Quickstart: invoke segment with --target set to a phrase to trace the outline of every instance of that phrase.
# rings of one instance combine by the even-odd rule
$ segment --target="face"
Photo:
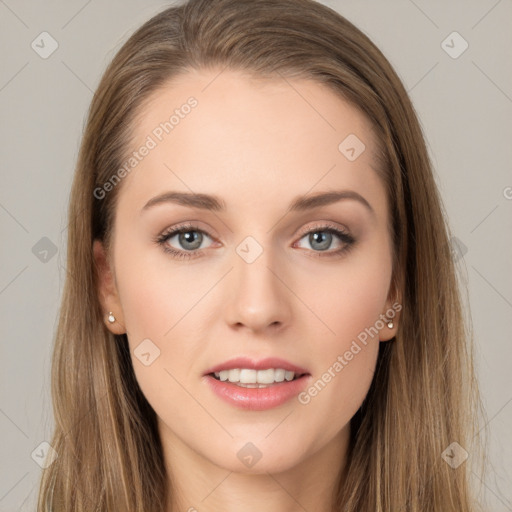
[[[190,71],[155,93],[140,114],[131,151],[138,151],[137,161],[120,181],[110,268],[105,264],[103,246],[95,241],[94,253],[102,269],[101,298],[105,312],[112,311],[118,322],[106,325],[115,333],[127,332],[136,379],[158,418],[160,434],[169,453],[189,453],[203,461],[236,472],[274,472],[292,468],[347,434],[350,420],[364,400],[373,377],[379,345],[395,335],[397,320],[390,329],[381,316],[395,312],[389,296],[392,266],[388,208],[384,187],[375,170],[375,141],[369,120],[326,87],[310,80],[255,79],[236,71]],[[258,388],[229,383],[229,379],[280,379],[283,372],[219,372],[226,362],[240,356],[256,363],[268,358],[282,359],[261,364],[266,368],[296,367],[295,379]],[[199,202],[169,193],[214,195]],[[255,446],[262,458],[252,466],[245,456],[256,454]],[[234,362],[232,367],[251,371],[250,363]],[[314,202],[310,199],[328,192],[342,192]],[[227,382],[206,374],[216,369]]]

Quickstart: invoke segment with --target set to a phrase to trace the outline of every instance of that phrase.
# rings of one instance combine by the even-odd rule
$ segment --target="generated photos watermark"
[[[387,310],[385,315],[380,315],[380,318],[370,327],[366,328],[358,334],[357,339],[352,341],[350,348],[337,358],[329,368],[309,388],[298,395],[298,400],[302,405],[306,405],[310,403],[313,397],[317,396],[326,386],[334,378],[347,366],[362,349],[361,345],[366,346],[370,337],[372,340],[387,323],[384,319],[391,320],[395,317],[396,313],[402,309],[402,305],[396,302]]]
[[[128,157],[120,168],[102,185],[95,188],[93,194],[96,199],[101,200],[105,198],[106,194],[112,190],[154,149],[169,134],[179,125],[182,120],[186,118],[198,104],[198,100],[191,96],[187,101],[178,108],[175,109],[173,113],[168,119],[163,121],[148,134],[145,141],[137,151],[133,151],[130,157]]]

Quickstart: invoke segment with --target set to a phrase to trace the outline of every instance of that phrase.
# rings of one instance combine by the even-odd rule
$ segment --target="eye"
[[[199,257],[203,254],[204,247],[201,247],[206,237],[212,239],[205,231],[193,224],[189,223],[177,226],[164,232],[155,239],[156,243],[162,246],[164,251],[170,254],[177,259],[187,259]],[[341,256],[350,250],[356,242],[355,238],[347,232],[331,224],[324,224],[314,227],[303,233],[300,240],[307,239],[307,241],[314,256],[323,257],[330,257]],[[337,241],[339,246],[337,249],[328,251],[332,244]],[[175,243],[178,247],[171,245],[170,241],[176,237]],[[295,243],[293,247],[298,247]]]
[[[311,249],[316,253],[315,256],[323,257],[334,256],[340,256],[352,248],[355,242],[355,238],[347,232],[332,225],[324,225],[316,226],[306,232],[301,239],[306,239]],[[326,252],[332,246],[333,242],[338,241],[339,246],[337,249]]]
[[[197,257],[203,252],[199,250],[205,238],[205,237],[210,238],[208,234],[193,224],[186,224],[172,228],[172,230],[163,232],[155,241],[163,247],[164,251],[169,253],[179,259],[185,259]],[[176,238],[177,248],[169,244],[172,238]]]

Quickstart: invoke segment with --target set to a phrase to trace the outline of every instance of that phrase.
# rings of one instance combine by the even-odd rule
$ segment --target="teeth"
[[[246,387],[258,387],[257,384],[272,384],[276,382],[290,381],[294,379],[295,375],[294,371],[287,371],[283,369],[267,369],[263,370],[243,369],[232,369],[230,370],[224,370],[219,372],[215,372],[214,376],[223,381],[227,381],[244,385],[255,384],[255,386],[243,386]]]
[[[288,382],[289,381],[293,380],[295,373],[291,371],[286,371],[285,374],[285,378]]]
[[[285,378],[286,372],[285,370],[281,369],[275,369],[274,372],[274,378],[276,382],[283,382]]]
[[[241,383],[248,384],[257,383],[258,371],[250,369],[241,369],[240,372],[238,381]],[[229,373],[231,373],[231,370],[229,370]]]
[[[227,378],[229,381],[230,382],[238,382],[240,378],[240,373],[241,373],[240,369],[235,369],[227,371],[223,372],[226,374],[227,374]]]

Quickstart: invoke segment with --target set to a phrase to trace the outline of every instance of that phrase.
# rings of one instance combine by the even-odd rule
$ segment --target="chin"
[[[226,470],[237,473],[258,475],[256,474],[272,474],[284,472],[289,470],[300,464],[303,460],[304,454],[302,450],[299,452],[296,443],[283,444],[277,440],[273,443],[266,442],[262,440],[235,442],[232,449],[223,450],[208,457],[212,463]],[[208,456],[207,452],[203,455]]]

